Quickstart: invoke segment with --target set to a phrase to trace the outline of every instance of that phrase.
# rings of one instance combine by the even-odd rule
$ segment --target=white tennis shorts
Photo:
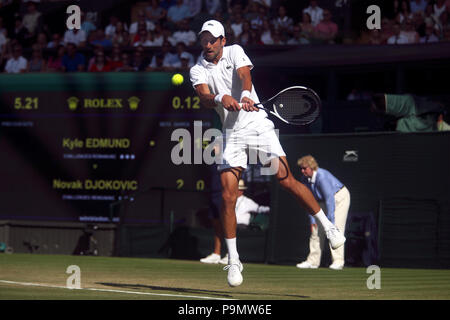
[[[223,149],[223,153],[218,165],[219,171],[235,167],[241,167],[246,169],[248,164],[258,164],[267,165],[273,159],[286,155],[280,143],[278,136],[278,130],[275,130],[273,122],[267,118],[259,121],[255,125],[250,124],[244,128],[236,130],[229,129],[224,131],[222,137]]]

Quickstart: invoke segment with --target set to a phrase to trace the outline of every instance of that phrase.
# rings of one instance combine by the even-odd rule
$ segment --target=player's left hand
[[[259,108],[255,107],[254,105],[254,101],[251,99],[247,97],[243,97],[241,101],[242,105],[242,109],[245,111],[250,112],[255,111],[259,111]]]

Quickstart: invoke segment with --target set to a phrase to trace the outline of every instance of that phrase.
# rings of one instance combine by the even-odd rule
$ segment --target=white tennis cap
[[[216,20],[209,20],[204,23],[201,30],[198,34],[200,35],[201,33],[205,31],[209,31],[214,37],[225,36],[225,33],[223,25],[218,21]]]

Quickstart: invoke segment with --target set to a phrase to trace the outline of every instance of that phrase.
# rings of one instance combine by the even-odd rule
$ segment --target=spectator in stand
[[[183,21],[184,19],[188,19],[190,16],[190,11],[189,7],[184,4],[182,0],[176,0],[176,4],[171,6],[168,10],[167,14],[167,18],[168,26],[172,31],[178,27],[179,27],[179,23]]]
[[[23,17],[23,24],[26,29],[31,37],[34,38],[39,30],[41,29],[42,21],[42,13],[37,10],[36,3],[32,2],[28,2],[26,5],[26,12]]]
[[[387,18],[383,18],[381,21],[381,26],[380,35],[382,43],[382,44],[386,44],[388,39],[394,34],[393,31],[393,20],[391,20]]]
[[[411,11],[413,14],[417,12],[419,12],[424,13],[427,5],[427,1],[425,0],[410,0],[410,7]]]
[[[408,42],[408,38],[405,37],[404,34],[401,33],[401,28],[400,24],[396,23],[395,23],[393,27],[393,35],[388,39],[387,44],[407,44]]]
[[[75,43],[71,43],[69,42],[66,46],[66,53],[63,58],[62,61],[62,70],[65,72],[79,72],[85,71],[86,64],[86,60],[83,54],[77,52],[77,47]]]
[[[74,44],[78,47],[80,48],[85,47],[87,40],[86,33],[81,29],[75,29],[69,30],[69,29],[65,32],[64,37],[64,44],[67,45],[70,43]]]
[[[125,53],[122,53],[121,60],[122,58],[122,66],[117,69],[116,70],[116,71],[121,72],[133,72],[137,71],[137,68],[136,68],[132,65],[131,60],[129,54]]]
[[[263,22],[261,33],[261,37],[260,38],[262,43],[266,45],[270,45],[274,44],[274,40],[272,36],[274,32],[275,31],[273,26],[270,23],[268,19],[264,19]]]
[[[3,16],[2,18],[0,15],[0,33],[1,33],[5,36],[7,36],[7,32],[8,33],[6,28],[4,28]]]
[[[323,20],[316,25],[315,30],[315,38],[319,40],[323,41],[327,43],[334,43],[337,35],[338,33],[338,27],[336,23],[332,21],[332,17],[331,13],[328,9],[324,9],[323,12]]]
[[[237,14],[233,14],[232,22],[230,27],[231,27],[234,37],[237,38],[240,36],[243,30],[244,19],[241,13],[235,13]]]
[[[157,24],[161,24],[164,20],[166,18],[167,10],[162,7],[161,8],[160,1],[158,0],[152,0],[150,5],[146,7],[145,11],[147,19],[156,25]]]
[[[169,71],[167,70],[171,67],[168,65],[164,65],[164,54],[161,52],[159,52],[152,57],[152,62],[146,69],[146,71]]]
[[[179,42],[183,42],[188,46],[193,46],[197,40],[197,38],[196,33],[192,30],[190,29],[189,22],[187,19],[181,20],[178,26],[178,30],[173,33],[169,40],[173,46],[174,45],[175,45]]]
[[[168,11],[168,9],[172,6],[176,4],[176,0],[161,0],[159,6],[160,4],[160,8],[161,7],[167,11]]]
[[[63,44],[59,44],[56,48],[56,52],[54,55],[50,56],[47,62],[47,70],[50,72],[59,72],[63,71],[62,65],[62,61],[66,50],[64,45]]]
[[[302,37],[309,40],[315,37],[315,29],[313,25],[312,26],[312,22],[310,14],[306,12],[303,12],[302,15],[302,19],[300,23],[299,24],[301,28]]]
[[[443,35],[444,29],[448,26],[450,25],[448,17],[449,17],[449,13],[446,11],[440,15],[438,25],[441,35]]]
[[[137,70],[138,71],[145,71],[146,67],[148,66],[149,62],[146,56],[145,55],[145,50],[143,46],[138,46],[135,51],[133,56],[133,60],[132,64]]]
[[[96,46],[99,45],[105,48],[110,48],[112,45],[112,41],[106,38],[104,31],[100,27],[100,29],[93,31],[92,34],[93,35],[92,39],[90,43],[92,46]]]
[[[380,45],[385,43],[380,30],[376,29],[374,29],[368,31],[369,35],[368,44],[373,45]]]
[[[138,20],[134,22],[130,25],[129,31],[130,35],[132,38],[138,33],[140,28],[142,28],[143,25],[147,31],[153,30],[156,28],[155,27],[154,23],[148,20],[147,19],[144,10],[143,12],[142,10],[138,12]]]
[[[272,35],[273,42],[272,45],[285,45],[286,43],[286,41],[284,39],[284,35],[278,30],[274,30],[274,31]]]
[[[443,42],[450,42],[450,26],[447,26],[443,31],[443,36],[441,40]]]
[[[43,57],[42,49],[40,45],[39,44],[35,44],[32,48],[32,56],[31,58],[28,62],[27,68],[27,72],[35,73],[36,72],[46,72],[47,70],[47,65],[45,60]]]
[[[194,64],[190,62],[191,58],[192,54],[191,56],[188,52],[183,52],[180,56],[180,62],[181,60],[180,67],[176,68],[180,71],[189,71],[190,69]]]
[[[256,2],[252,1],[249,1],[247,6],[244,11],[244,16],[245,20],[250,21],[251,21],[257,17],[258,16],[258,12],[259,6]]]
[[[436,18],[433,12],[433,5],[430,3],[428,3],[426,7],[424,15],[424,19],[425,23],[431,23],[436,26],[434,27],[438,30],[439,29],[438,25],[439,21],[440,20]]]
[[[7,32],[5,31],[0,31],[0,54],[3,54],[6,46],[9,41],[9,40],[7,36]]]
[[[193,18],[195,17],[201,12],[202,8],[202,1],[204,0],[183,0],[183,2],[189,9],[189,14],[188,18]]]
[[[213,15],[217,12],[221,12],[222,10],[221,0],[205,0],[205,8],[206,12],[211,16],[215,16]]]
[[[176,44],[176,51],[179,58],[182,63],[181,59],[182,55],[185,59],[187,57],[189,61],[188,60],[188,65],[194,66],[194,59],[193,55],[186,50],[187,49],[185,44],[184,42],[180,42]]]
[[[244,46],[251,43],[251,31],[250,22],[247,20],[245,20],[243,24],[243,28],[242,32],[238,38],[237,42],[241,45]]]
[[[107,39],[113,40],[114,36],[121,33],[123,30],[127,30],[127,26],[124,22],[120,21],[118,17],[114,15],[111,15],[109,19],[109,23],[105,28],[105,35]]]
[[[258,12],[257,16],[250,21],[251,27],[253,29],[261,30],[263,25],[263,22],[266,18],[267,20],[267,12],[266,8],[261,5],[258,5]]]
[[[81,29],[84,30],[85,33],[87,38],[89,38],[89,35],[94,31],[97,29],[96,25],[89,19],[86,18],[86,14],[83,12],[81,12]]]
[[[292,36],[287,42],[288,45],[295,45],[308,44],[310,43],[309,40],[304,37],[301,31],[301,27],[298,25],[294,25],[292,29]]]
[[[285,6],[281,5],[278,9],[278,13],[274,20],[273,21],[274,28],[282,32],[292,32],[293,24],[293,20],[291,17],[287,16],[287,11]]]
[[[155,25],[155,30],[153,31],[154,43],[158,46],[162,46],[164,42],[165,38],[163,33],[163,29],[160,23]]]
[[[400,34],[401,35],[402,35],[407,39],[407,43],[409,44],[418,43],[420,39],[420,37],[416,30],[415,31],[413,23],[411,19],[406,19],[401,29]]]
[[[112,48],[111,55],[109,60],[109,64],[111,71],[116,71],[121,68],[123,67],[122,54],[122,52],[119,44],[114,44]]]
[[[126,26],[120,21],[118,21],[114,28],[114,33],[110,39],[112,41],[113,45],[116,44],[122,45],[122,44],[124,40],[124,32],[126,32],[127,33],[125,37],[125,38],[129,39],[129,35],[128,31],[126,31],[124,26]]]
[[[111,71],[111,68],[108,62],[107,62],[103,51],[97,51],[97,52],[94,57],[95,61],[90,67],[88,71],[91,72],[107,72]]]
[[[446,12],[447,8],[445,2],[445,0],[436,0],[433,6],[433,14],[438,21],[442,13]]]
[[[439,42],[439,38],[436,36],[435,32],[435,28],[433,24],[431,23],[427,23],[425,29],[425,35],[422,37],[421,37],[419,42],[422,43],[428,43]]]
[[[39,32],[36,37],[36,42],[35,42],[37,45],[38,43],[41,48],[47,48],[48,43],[47,38],[47,37],[46,33],[42,32]]]
[[[26,48],[29,44],[29,38],[30,38],[29,34],[27,30],[24,26],[20,17],[16,17],[14,29],[12,30],[11,39],[16,39],[21,46]]]
[[[64,42],[59,33],[54,33],[52,36],[52,40],[48,42],[47,47],[48,48],[56,48],[61,45],[65,46],[64,45]]]
[[[413,17],[413,14],[411,13],[409,1],[407,0],[402,0],[400,4],[400,11],[397,16],[396,19],[397,22],[401,25],[403,24],[405,20],[414,18]]]
[[[311,18],[311,22],[314,27],[323,19],[323,10],[320,6],[319,8],[318,1],[316,0],[310,0],[310,5],[302,11],[304,12],[302,13],[307,13],[309,14]]]
[[[7,60],[4,71],[7,73],[25,73],[27,70],[27,66],[28,62],[26,58],[22,56],[22,47],[19,42],[13,45],[12,52],[12,57]]]
[[[161,70],[160,68],[164,68],[165,71],[169,71],[174,69],[176,66],[180,64],[180,61],[178,55],[178,54],[170,52],[172,51],[172,47],[169,41],[165,41],[162,46],[161,51],[152,57],[152,60],[149,66],[148,70],[150,71]],[[162,64],[159,64],[156,59],[162,56]]]

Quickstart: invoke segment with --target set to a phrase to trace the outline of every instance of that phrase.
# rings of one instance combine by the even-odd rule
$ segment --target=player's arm
[[[237,69],[237,73],[241,81],[242,85],[242,89],[241,98],[240,102],[244,104],[243,105],[242,108],[246,111],[259,111],[259,109],[258,108],[254,106],[254,101],[250,98],[250,94],[252,89],[252,80],[249,66],[245,66]]]
[[[235,100],[232,96],[224,94],[213,94],[211,93],[207,84],[199,84],[195,86],[195,90],[200,99],[200,101],[205,107],[210,108],[214,108],[221,103],[227,110],[232,111],[239,111],[240,109],[239,103]]]

